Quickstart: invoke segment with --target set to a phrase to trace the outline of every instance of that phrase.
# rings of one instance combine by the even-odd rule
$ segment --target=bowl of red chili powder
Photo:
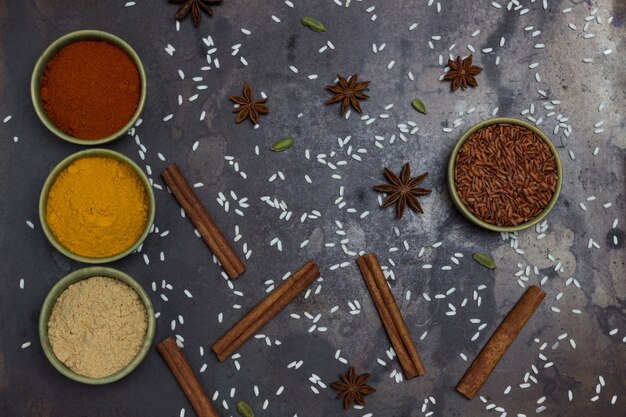
[[[512,118],[493,118],[477,124],[464,133],[454,148],[448,166],[448,184],[451,197],[455,205],[462,215],[475,224],[488,230],[500,232],[514,232],[528,228],[542,221],[554,207],[559,196],[562,184],[562,166],[557,150],[547,136],[535,126],[524,121]]]
[[[58,137],[70,142],[83,145],[99,145],[119,139],[134,125],[142,112],[145,103],[146,91],[146,76],[140,58],[130,45],[115,35],[105,32],[93,30],[83,30],[64,35],[48,46],[36,63],[31,78],[31,96],[36,113],[45,126]]]

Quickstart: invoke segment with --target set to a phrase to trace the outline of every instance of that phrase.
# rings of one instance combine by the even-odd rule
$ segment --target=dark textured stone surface
[[[426,409],[440,416],[500,415],[478,399],[469,402],[453,390],[469,364],[458,356],[463,352],[471,360],[523,291],[517,284],[518,263],[539,267],[540,276],[531,275],[529,284],[547,275],[547,297],[480,393],[511,415],[534,415],[538,399],[546,396],[544,415],[618,416],[624,410],[626,358],[624,212],[626,74],[624,57],[626,8],[621,0],[588,3],[550,0],[547,12],[535,1],[526,15],[496,9],[487,2],[443,1],[440,15],[425,1],[353,1],[349,8],[339,7],[330,0],[298,0],[292,10],[281,1],[227,1],[197,29],[187,20],[176,33],[173,22],[174,6],[161,1],[140,1],[126,9],[123,2],[9,1],[0,3],[0,326],[0,416],[178,416],[184,406],[187,416],[194,414],[155,350],[133,374],[111,386],[84,386],[64,378],[47,361],[38,345],[37,326],[39,308],[52,284],[81,265],[63,257],[48,244],[37,221],[39,190],[51,168],[64,157],[82,148],[55,139],[36,118],[29,97],[30,72],[41,51],[66,32],[88,28],[107,30],[127,40],[143,59],[149,82],[148,101],[137,133],[147,149],[146,162],[141,161],[132,137],[109,146],[152,168],[154,182],[162,184],[158,174],[169,162],[177,162],[191,181],[205,183],[197,192],[231,241],[237,224],[244,238],[234,245],[240,253],[244,241],[253,251],[246,273],[233,284],[245,297],[232,294],[204,244],[194,236],[173,198],[158,189],[156,225],[170,236],[150,235],[142,249],[152,260],[146,267],[140,253],[110,265],[130,274],[146,287],[165,280],[174,286],[166,302],[150,290],[159,317],[157,341],[171,334],[170,321],[185,316],[174,332],[183,336],[192,368],[208,367],[199,378],[210,394],[219,389],[217,408],[222,416],[235,415],[235,402],[244,399],[262,416],[318,416],[325,415],[423,416],[422,405],[429,395],[437,400]],[[542,104],[537,88],[563,103],[554,111],[568,117],[574,131],[561,154],[566,174],[561,198],[550,216],[546,239],[538,240],[533,229],[519,234],[520,255],[498,236],[470,226],[453,207],[446,190],[446,168],[449,152],[466,127],[490,116],[496,105],[501,116],[517,116],[531,104]],[[341,250],[335,220],[342,222],[350,251],[377,251],[385,265],[395,262],[393,288],[427,369],[427,376],[398,384],[387,376],[399,365],[385,356],[389,344],[353,259]],[[261,331],[278,344],[268,348],[263,339],[252,339],[240,351],[241,371],[237,372],[231,359],[219,365],[208,347],[265,293],[267,279],[276,281],[311,258],[318,260],[324,279],[320,294],[296,300]],[[424,199],[425,215],[395,220],[393,210],[379,210],[371,186],[381,181],[383,165],[398,171],[406,159],[417,172],[428,171],[432,195]],[[361,372],[367,371],[377,392],[368,398],[365,410],[343,412],[331,388],[313,395],[308,378],[315,372],[327,385],[348,368],[334,359],[336,350]],[[335,73],[355,73],[372,82],[363,111],[373,116],[390,113],[369,126],[353,115],[345,121],[336,106],[323,106]],[[484,67],[478,88],[452,94],[438,79],[442,69],[436,58],[456,42],[454,53],[465,54],[467,42],[478,50],[493,46],[496,54],[476,54],[475,63]],[[255,131],[249,123],[235,125],[228,96],[239,94],[245,80],[268,95],[271,112]],[[250,201],[244,217],[222,210],[214,199],[233,190]],[[207,48],[200,38],[210,34],[216,42],[221,68],[203,72]],[[591,27],[597,38],[582,40],[583,19],[597,6],[604,24]],[[348,165],[339,167],[340,180],[331,179],[332,171],[315,161],[317,154],[338,152],[327,161],[348,160]],[[415,120],[421,129],[406,142],[388,140],[406,120]],[[259,200],[266,195],[285,200],[293,215],[290,221],[278,220],[279,211]],[[469,259],[475,249],[492,254],[499,268],[487,271]],[[350,158],[336,140],[351,134],[350,146],[368,149],[361,163]],[[314,15],[330,29],[324,34],[312,33],[297,22],[304,15]],[[296,147],[277,155],[268,150],[272,143],[287,134],[296,137]],[[441,132],[471,106],[476,108],[453,133]],[[318,324],[329,331],[307,333],[312,323],[303,312],[323,315]],[[416,95],[427,104],[428,116],[418,115],[409,104]],[[224,159],[225,154],[234,156],[248,176],[246,181]],[[478,327],[468,319],[479,318],[488,325],[474,343],[470,340]],[[519,389],[526,371],[539,380],[528,389]],[[299,223],[301,214],[319,209],[322,218]],[[591,402],[600,374],[606,382],[597,402]],[[362,313],[351,316],[347,302],[359,299]],[[472,298],[479,284],[485,284],[480,308]],[[548,250],[564,267],[560,273],[546,256]],[[456,251],[464,254],[459,267],[448,261]],[[345,188],[343,210],[335,204],[342,184]],[[385,149],[374,147],[374,135],[385,136]],[[541,125],[550,136],[555,123],[553,116]],[[443,36],[432,51],[427,45],[432,34]],[[595,136],[593,125],[603,119],[605,132]],[[281,238],[283,253],[268,244],[275,237]],[[288,180],[266,181],[280,169]],[[530,25],[543,32],[535,38],[523,28]],[[242,43],[239,56],[231,57],[231,45]],[[317,53],[329,39],[336,50]],[[378,55],[371,52],[373,43],[387,45]],[[444,315],[449,302],[458,310],[455,316]],[[173,58],[163,51],[168,43],[177,48]],[[297,371],[286,366],[294,360],[305,361]],[[433,296],[457,288],[443,301]],[[547,362],[537,358],[544,341]],[[601,249],[586,249],[590,237]],[[349,266],[330,271],[330,266],[344,262]],[[312,160],[304,159],[304,149],[311,149]],[[313,186],[303,181],[305,173],[313,178]],[[251,29],[252,36],[242,35],[240,27]],[[507,38],[505,48],[497,48],[501,37]],[[196,91],[195,84],[208,85],[208,90]],[[573,276],[582,288],[565,282]],[[224,312],[224,324],[217,323],[218,312]],[[541,63],[537,70],[527,69],[531,62]],[[469,35],[479,27],[482,33],[474,39]],[[603,112],[596,111],[601,100],[607,104]],[[569,333],[554,349],[558,335]],[[576,33],[566,26],[570,21],[578,26]],[[420,25],[413,31],[406,30],[413,21]],[[243,66],[238,57],[245,56],[250,66]],[[547,49],[532,48],[541,41]],[[543,83],[534,81],[538,70]]]

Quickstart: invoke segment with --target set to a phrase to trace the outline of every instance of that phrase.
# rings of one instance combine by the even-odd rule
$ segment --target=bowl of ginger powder
[[[133,278],[118,270],[105,267],[88,267],[70,273],[54,285],[45,300],[40,313],[39,326],[40,340],[46,357],[59,372],[69,378],[82,383],[98,385],[117,381],[132,372],[142,361],[149,351],[153,342],[155,330],[154,310],[150,299],[145,291]]]

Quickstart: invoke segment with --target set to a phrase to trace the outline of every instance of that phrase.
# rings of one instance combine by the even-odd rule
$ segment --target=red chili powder
[[[138,106],[141,90],[141,83],[137,67],[125,51],[105,41],[79,41],[66,46],[49,61],[41,82],[41,99],[48,117],[63,132],[80,139],[101,139],[118,131],[131,119]]]

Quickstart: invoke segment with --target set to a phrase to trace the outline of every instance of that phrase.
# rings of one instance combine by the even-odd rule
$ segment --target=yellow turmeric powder
[[[88,156],[76,160],[59,174],[49,192],[46,207],[46,221],[53,234],[62,245],[73,253],[87,257],[100,258],[112,256],[124,251],[134,244],[144,231],[148,216],[148,200],[144,184],[130,166],[114,158],[97,156]]]

